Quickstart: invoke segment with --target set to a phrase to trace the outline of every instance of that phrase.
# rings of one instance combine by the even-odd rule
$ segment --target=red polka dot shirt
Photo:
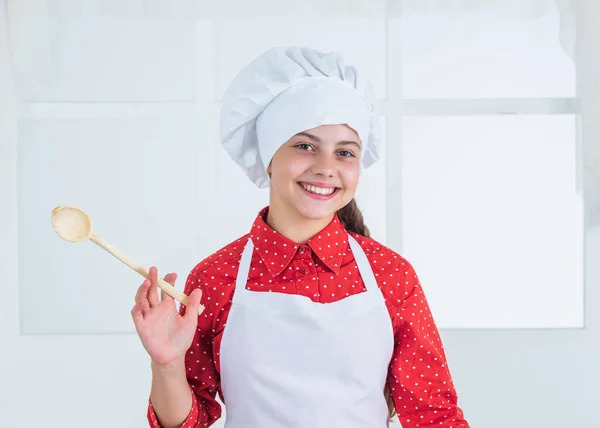
[[[199,263],[188,276],[184,290],[187,295],[197,287],[203,290],[202,303],[206,309],[199,317],[198,329],[185,358],[187,377],[193,399],[192,408],[182,428],[208,427],[221,417],[221,406],[215,399],[217,395],[223,399],[219,383],[220,364],[219,359],[220,344],[235,289],[235,280],[244,245],[250,237],[255,246],[248,289],[259,292],[266,291],[304,295],[318,304],[333,302],[365,290],[348,243],[348,232],[336,216],[327,227],[301,246],[271,229],[265,222],[268,207],[261,210],[254,223],[250,233],[226,246]],[[352,233],[365,252],[385,300],[393,328],[395,340],[394,352],[389,367],[388,383],[399,419],[404,428],[430,427],[447,428],[470,428],[457,404],[457,397],[438,331],[416,274],[409,262],[393,251],[372,239]],[[161,427],[150,401],[147,416],[150,426],[156,428]]]

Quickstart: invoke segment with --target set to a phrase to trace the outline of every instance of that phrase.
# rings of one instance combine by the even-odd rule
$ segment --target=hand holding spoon
[[[75,243],[84,241],[88,239],[99,246],[147,279],[149,275],[148,269],[133,260],[117,249],[107,243],[96,235],[92,233],[92,223],[90,217],[82,210],[73,206],[64,205],[56,208],[52,211],[52,225],[57,234],[66,241]],[[158,286],[165,292],[176,300],[187,306],[188,304],[188,296],[179,291],[165,280],[158,278]],[[204,308],[201,304],[198,310],[199,314],[203,313]]]

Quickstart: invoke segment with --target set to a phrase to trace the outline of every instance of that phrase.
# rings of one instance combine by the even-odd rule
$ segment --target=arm
[[[400,267],[399,287],[406,290],[407,296],[399,301],[394,322],[395,346],[388,381],[400,422],[404,428],[469,428],[469,424],[464,418],[462,410],[458,406],[458,401],[441,340],[425,296],[413,267],[405,259]]]
[[[183,428],[194,427],[198,418],[198,408],[197,401],[191,391],[186,378],[185,371],[185,363],[182,359],[166,366],[162,366],[152,363],[152,384],[148,415],[151,426],[155,427],[170,428]]]
[[[198,325],[192,344],[186,353],[184,361],[179,361],[169,367],[162,367],[152,364],[152,389],[148,407],[147,418],[151,428],[205,428],[210,426],[221,417],[221,406],[215,399],[219,388],[218,375],[213,361],[213,337],[212,333],[213,311],[210,306],[210,288],[202,275],[196,267],[187,278],[184,293],[188,295],[196,288],[200,288],[204,291],[202,300],[206,310],[198,317]],[[183,305],[179,308],[181,315],[186,314]]]

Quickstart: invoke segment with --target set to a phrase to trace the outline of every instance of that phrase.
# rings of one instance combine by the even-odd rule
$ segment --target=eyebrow
[[[301,132],[295,135],[296,136],[303,136],[307,138],[316,142],[322,142],[322,140],[318,137],[314,135],[305,132]],[[361,149],[361,145],[357,142],[352,140],[342,140],[337,143],[337,145],[354,145]]]

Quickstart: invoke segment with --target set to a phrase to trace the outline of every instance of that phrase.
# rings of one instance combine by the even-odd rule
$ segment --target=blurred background
[[[102,0],[0,0],[0,277],[0,427],[145,427],[150,383],[149,359],[137,337],[130,313],[141,277],[91,243],[69,244],[51,230],[51,209],[64,204],[79,206],[91,215],[95,233],[145,265],[179,273],[178,289],[197,262],[248,231],[259,209],[268,204],[268,191],[255,188],[219,145],[218,118],[221,95],[239,68],[271,46],[295,44],[340,53],[367,73],[378,97],[385,142],[383,159],[363,175],[357,198],[373,237],[403,255],[416,267],[442,336],[462,408],[473,428],[600,428],[596,413],[600,368],[600,0],[292,0],[288,1]]]

